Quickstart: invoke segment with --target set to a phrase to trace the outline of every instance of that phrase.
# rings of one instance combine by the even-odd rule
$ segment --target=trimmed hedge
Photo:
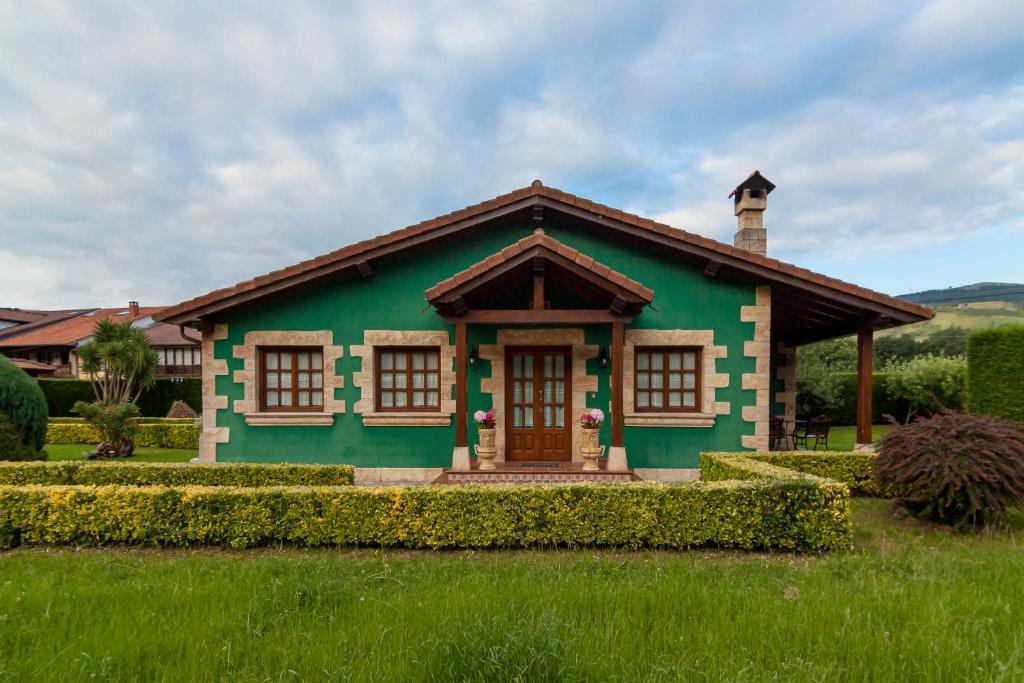
[[[43,543],[90,545],[121,543],[167,546],[221,545],[239,548],[282,543],[306,546],[359,546],[425,548],[481,548],[570,547],[681,548],[706,546],[795,551],[826,551],[851,547],[850,504],[847,486],[735,456],[727,464],[737,471],[753,471],[760,480],[695,482],[672,484],[479,485],[404,487],[272,487],[0,486],[0,545]]]
[[[967,344],[967,400],[969,412],[991,415],[1018,422],[1024,422],[1024,325],[975,332],[969,338]]]
[[[200,378],[188,377],[180,380],[158,379],[155,386],[141,395],[138,404],[142,415],[150,417],[164,417],[175,400],[181,400],[197,411],[201,410],[202,387]],[[65,417],[74,415],[71,410],[76,401],[90,402],[96,399],[89,380],[40,378],[37,381],[46,398],[50,417]]]
[[[0,486],[0,506],[7,514],[0,523],[0,544],[53,543],[84,545],[127,543],[167,546],[216,545],[243,547],[279,543],[313,546],[373,546],[420,548],[497,548],[579,546],[678,548],[708,546],[816,551],[849,547],[848,497],[842,485],[813,486],[798,482],[719,482],[667,486],[658,484],[524,486],[516,485],[386,488],[281,488]]]
[[[135,440],[136,447],[170,448],[192,450],[198,449],[199,437],[202,428],[193,420],[187,420],[182,423],[169,421],[153,422],[140,420]],[[101,441],[99,434],[90,426],[82,422],[59,422],[51,421],[46,432],[46,443],[97,443]]]
[[[193,424],[197,418],[167,418],[145,417],[134,418],[138,424]],[[85,419],[81,417],[57,417],[48,419],[50,424],[85,424]]]
[[[813,475],[844,483],[849,487],[852,494],[867,496],[884,497],[888,495],[880,486],[873,476],[875,453],[869,452],[837,451],[780,451],[765,453],[751,453],[746,456],[751,459],[799,472]]]
[[[354,482],[354,468],[349,465],[236,464],[153,463],[61,461],[57,462],[0,463],[0,485],[118,485],[151,486],[156,485],[185,486],[191,485],[245,487],[287,486],[351,486]]]

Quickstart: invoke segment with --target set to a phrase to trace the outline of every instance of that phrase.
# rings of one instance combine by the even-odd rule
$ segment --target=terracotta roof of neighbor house
[[[57,370],[56,366],[37,361],[19,358],[9,358],[15,366],[27,371],[55,372]]]
[[[189,341],[182,337],[181,330],[178,325],[158,322],[154,322],[151,326],[145,328],[146,335],[149,340],[151,345],[155,347],[170,346],[198,346],[198,341]]]
[[[0,307],[0,321],[6,321],[20,323],[27,323],[36,321],[46,316],[48,312],[37,310],[26,310],[18,308],[6,308]]]
[[[471,226],[479,222],[538,205],[584,217],[605,226],[713,261],[768,281],[811,290],[820,296],[823,291],[855,299],[867,310],[889,315],[899,322],[910,322],[932,318],[933,312],[925,307],[707,238],[570,194],[535,181],[531,186],[383,235],[357,243],[274,272],[196,297],[165,309],[156,316],[158,320],[183,323],[347,268],[356,267],[362,262],[392,253]]]
[[[426,291],[426,298],[432,301],[461,285],[496,267],[517,257],[522,253],[538,247],[560,256],[594,273],[600,277],[630,292],[640,299],[649,303],[653,298],[654,292],[641,284],[615,271],[574,249],[545,234],[543,230],[539,229],[531,235],[524,238],[462,271],[438,283]]]
[[[3,340],[26,333],[35,331],[56,323],[89,313],[98,309],[67,309],[69,310],[37,311],[43,315],[35,320],[6,328],[0,329],[0,346],[3,346]]]
[[[91,336],[98,320],[106,318],[140,320],[161,311],[162,307],[145,307],[140,309],[138,316],[129,317],[127,308],[94,309],[85,311],[75,311],[73,315],[61,317],[49,322],[42,320],[33,324],[0,331],[0,348],[55,346],[71,346]]]

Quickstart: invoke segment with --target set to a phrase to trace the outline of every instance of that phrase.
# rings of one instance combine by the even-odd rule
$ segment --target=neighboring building
[[[201,355],[198,341],[185,339],[179,326],[155,322],[152,316],[163,309],[159,307],[141,307],[134,301],[126,308],[103,308],[56,311],[24,311],[20,309],[0,309],[0,324],[11,323],[0,329],[0,351],[29,373],[41,377],[87,377],[79,370],[77,348],[91,339],[97,321],[107,318],[132,320],[134,326],[143,329],[159,356],[158,375],[172,377],[199,376],[201,372]]]
[[[762,215],[773,185],[756,172],[733,191],[738,227],[734,245],[726,245],[535,183],[528,187],[179,304],[155,314],[155,319],[203,332],[203,427],[200,460],[352,463],[361,479],[433,479],[446,467],[455,472],[472,467],[469,454],[477,436],[471,418],[475,410],[497,408],[500,465],[579,461],[579,414],[597,406],[610,414],[600,438],[610,449],[605,469],[665,480],[693,478],[702,451],[768,448],[770,415],[795,418],[795,346],[859,331],[862,356],[869,370],[872,331],[931,318],[929,309],[768,258]],[[860,373],[860,391],[870,412],[870,371]],[[859,436],[870,444],[870,422],[860,425]]]

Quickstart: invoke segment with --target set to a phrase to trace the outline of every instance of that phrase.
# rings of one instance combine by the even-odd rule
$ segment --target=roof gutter
[[[185,333],[185,325],[181,324],[178,325],[180,336],[184,339],[197,345],[201,345],[201,339],[194,338],[189,336]]]

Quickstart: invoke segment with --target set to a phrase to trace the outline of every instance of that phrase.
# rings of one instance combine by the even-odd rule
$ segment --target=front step
[[[595,471],[583,471],[577,463],[565,463],[553,468],[532,466],[528,463],[520,463],[504,466],[499,463],[496,470],[482,471],[475,469],[458,471],[445,468],[442,474],[433,481],[434,484],[497,483],[520,483],[527,484],[540,483],[619,482],[636,481],[640,479],[632,470],[610,472],[603,469]]]

